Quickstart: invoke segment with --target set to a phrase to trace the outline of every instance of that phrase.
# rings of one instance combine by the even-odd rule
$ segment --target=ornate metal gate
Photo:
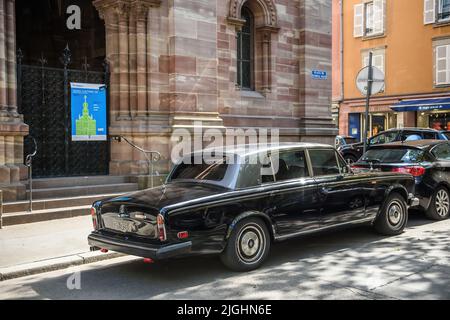
[[[58,177],[92,175],[107,175],[109,159],[109,141],[89,142],[71,141],[70,104],[69,86],[71,82],[96,83],[104,83],[109,87],[109,77],[108,64],[104,64],[105,72],[88,71],[89,66],[86,61],[82,70],[68,69],[71,59],[71,53],[67,46],[61,57],[62,68],[54,68],[46,67],[46,59],[42,57],[38,66],[28,65],[22,65],[22,53],[19,49],[17,56],[18,76],[18,99],[19,111],[24,117],[24,122],[30,126],[30,135],[36,139],[38,151],[33,160],[33,177]],[[31,139],[25,139],[24,148],[24,155],[32,153],[34,148]]]

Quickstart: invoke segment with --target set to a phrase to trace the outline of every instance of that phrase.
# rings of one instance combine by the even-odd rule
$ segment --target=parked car
[[[338,135],[335,139],[335,148],[339,149],[341,147],[351,144],[357,143],[357,139],[355,137],[349,136],[342,136]]]
[[[449,217],[450,207],[450,142],[437,140],[421,140],[423,141],[398,142],[382,145],[372,147],[354,166],[355,169],[366,169],[371,168],[375,170],[380,170],[384,172],[398,172],[409,173],[415,177],[416,188],[415,194],[419,201],[419,208],[425,211],[427,217],[434,220],[442,220]]]
[[[374,136],[368,140],[368,147],[370,148],[375,145],[383,144],[398,141],[430,140],[428,139],[437,140],[450,140],[447,135],[445,135],[443,131],[433,129],[419,128],[405,128],[401,129],[393,129],[382,132],[379,134]],[[347,162],[348,163],[354,163],[363,155],[363,142],[351,144],[339,148],[339,151]]]
[[[408,206],[415,205],[418,200],[414,198],[414,179],[410,174],[365,172],[360,174],[354,174],[336,150],[328,145],[302,143],[277,146],[255,146],[249,150],[243,146],[236,147],[221,159],[211,163],[191,164],[198,154],[192,155],[174,167],[163,186],[134,193],[94,203],[91,211],[95,230],[87,237],[90,246],[148,258],[154,260],[201,254],[218,254],[226,266],[237,271],[245,271],[258,268],[268,256],[271,243],[336,228],[366,224],[373,225],[377,232],[387,235],[396,235],[402,232],[408,220]],[[268,163],[253,161],[256,155],[270,155]],[[269,169],[273,174],[263,175],[261,169]]]

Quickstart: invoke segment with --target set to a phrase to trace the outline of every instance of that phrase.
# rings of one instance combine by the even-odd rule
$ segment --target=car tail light
[[[166,233],[164,217],[160,214],[157,217],[157,223],[158,233],[160,241],[166,241],[167,237]]]
[[[408,173],[414,176],[415,177],[423,176],[425,173],[425,168],[421,166],[409,166],[405,167],[401,167],[395,168],[392,170],[393,172]]]
[[[181,239],[185,239],[189,237],[188,231],[181,231],[183,232],[179,232],[177,235],[178,238]]]
[[[97,217],[96,210],[93,206],[91,209],[91,214],[93,225],[94,230],[97,230]]]

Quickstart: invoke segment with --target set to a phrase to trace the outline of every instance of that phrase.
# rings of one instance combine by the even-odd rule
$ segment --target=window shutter
[[[382,54],[378,54],[373,56],[373,66],[378,68],[379,69],[384,72],[384,56]]]
[[[363,20],[364,12],[364,5],[362,4],[356,4],[354,7],[354,36],[355,38],[364,36],[364,29],[363,31],[364,25],[364,18]]]
[[[384,34],[385,30],[385,22],[386,8],[386,4],[385,0],[374,0],[373,3],[373,15],[374,27],[373,34]]]
[[[424,25],[436,23],[435,22],[436,16],[435,12],[436,6],[436,0],[424,0]]]
[[[435,64],[436,72],[436,77],[435,81],[437,85],[449,83],[448,82],[450,78],[449,70],[449,60],[450,52],[449,47],[448,45],[445,45],[441,46],[437,46],[436,49],[436,60]]]

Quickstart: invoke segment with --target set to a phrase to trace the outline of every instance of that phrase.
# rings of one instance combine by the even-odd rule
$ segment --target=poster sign
[[[328,75],[326,71],[318,70],[312,70],[311,74],[312,78],[312,79],[317,80],[326,80],[328,79]]]
[[[72,141],[107,141],[107,121],[106,98],[106,86],[101,84],[71,83],[71,115]]]

